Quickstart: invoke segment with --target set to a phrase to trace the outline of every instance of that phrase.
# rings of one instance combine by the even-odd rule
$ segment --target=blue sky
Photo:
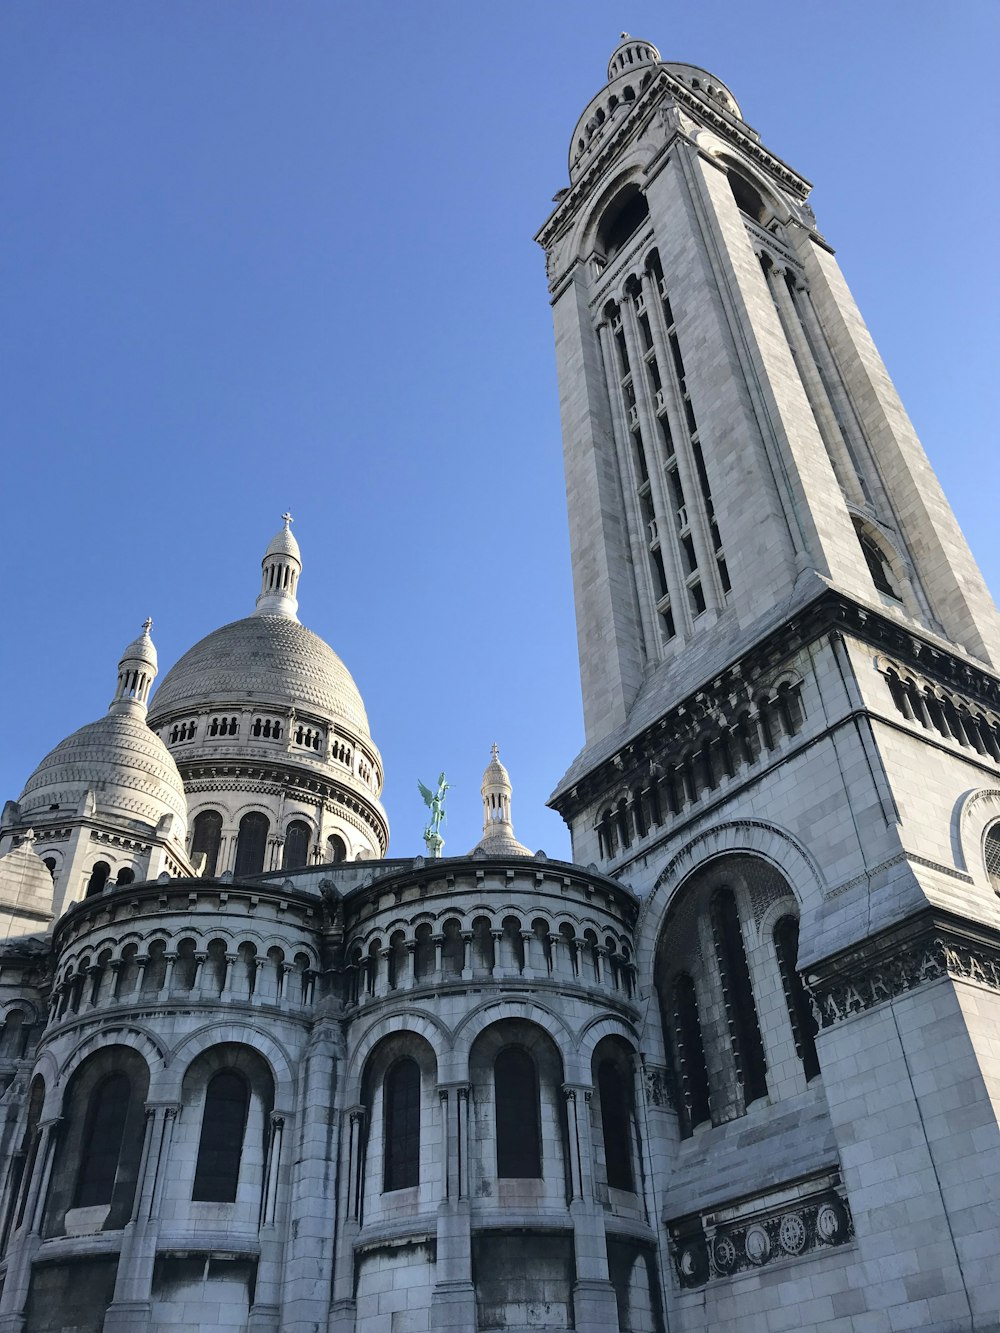
[[[393,853],[419,852],[423,810],[415,784],[445,768],[452,782],[446,852],[466,851],[480,834],[479,780],[495,738],[513,775],[516,831],[527,844],[566,856],[569,837],[544,801],[582,742],[553,351],[542,255],[531,239],[566,180],[567,143],[622,28],[656,43],[665,56],[706,66],[726,82],[767,144],[815,183],[813,203],[989,581],[998,586],[995,479],[998,190],[994,140],[1000,7],[992,0],[745,4],[472,3],[308,0],[6,0],[0,8],[0,165],[6,185],[0,251],[0,373],[5,441],[2,496],[7,594],[0,685],[6,704],[0,790],[12,798],[50,746],[107,707],[119,652],[150,612],[163,670],[204,633],[253,609],[262,550],[289,506],[304,553],[300,616],[341,654],[361,688],[385,763]]]

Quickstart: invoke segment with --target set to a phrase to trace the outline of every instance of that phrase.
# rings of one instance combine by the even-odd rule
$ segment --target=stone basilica
[[[340,658],[296,618],[301,556],[287,521],[265,552],[257,608],[196,643],[159,683],[149,625],[123,652],[111,709],[44,757],[0,825],[0,1149],[0,1333],[95,1333],[99,1330],[284,1333],[821,1331],[983,1330],[1000,1328],[1000,619],[808,202],[810,183],[766,147],[723,82],[625,35],[571,137],[568,182],[541,230],[555,329],[587,740],[551,799],[572,830],[574,864],[531,853],[513,834],[510,780],[495,750],[484,777],[484,837],[465,857],[389,859],[381,761],[360,694]]]

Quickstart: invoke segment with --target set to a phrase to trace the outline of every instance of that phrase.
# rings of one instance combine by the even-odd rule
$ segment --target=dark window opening
[[[116,1072],[103,1079],[91,1094],[83,1140],[80,1169],[73,1198],[72,1208],[83,1208],[111,1203],[117,1174],[131,1093],[130,1081],[124,1073]]]
[[[383,1190],[387,1192],[415,1186],[419,1183],[420,1130],[420,1070],[414,1059],[404,1058],[395,1063],[384,1077],[384,1157]]]
[[[311,830],[308,824],[301,820],[297,820],[290,823],[286,830],[283,860],[283,869],[295,869],[305,867],[308,862],[308,857],[311,838]]]
[[[347,855],[347,848],[343,839],[336,835],[332,835],[327,839],[328,855],[328,861],[332,863],[337,863],[346,861]]]
[[[98,861],[93,867],[88,882],[85,896],[89,897],[101,893],[107,884],[110,874],[110,865],[103,861]]]
[[[797,919],[786,915],[778,921],[774,929],[774,942],[797,1053],[802,1063],[806,1079],[810,1080],[820,1073],[815,1043],[817,1024],[797,967],[799,931]]]
[[[767,1094],[766,1062],[740,923],[734,893],[729,889],[720,889],[712,900],[711,921],[737,1075],[743,1087],[746,1104]]]
[[[193,1201],[232,1203],[236,1200],[244,1138],[249,1107],[250,1091],[245,1078],[235,1070],[221,1070],[212,1077],[207,1086],[192,1196]]]
[[[235,876],[259,874],[263,871],[269,830],[269,822],[267,816],[260,812],[248,812],[240,821],[237,843],[234,872]]]
[[[872,580],[877,590],[900,603],[902,599],[887,557],[873,537],[867,532],[858,520],[853,519],[855,530]]]
[[[628,1088],[620,1070],[613,1060],[604,1060],[598,1069],[598,1086],[608,1187],[628,1191],[634,1191],[634,1182],[631,1155],[631,1135]]]
[[[193,862],[197,862],[200,855],[204,853],[206,858],[204,872],[205,876],[212,877],[217,873],[218,859],[221,846],[222,816],[218,811],[208,810],[198,814],[194,820],[191,853]]]
[[[680,1086],[680,1115],[682,1136],[689,1137],[697,1125],[711,1118],[710,1092],[703,1040],[693,979],[685,973],[677,977],[673,985],[672,1004],[672,1024],[678,1082]]]
[[[739,209],[757,223],[763,222],[769,211],[759,191],[744,177],[731,169],[727,174],[732,193]]]
[[[649,208],[644,194],[634,185],[621,192],[604,213],[598,231],[598,246],[608,260],[612,259],[623,247],[628,240],[649,217]]]
[[[502,1050],[497,1057],[494,1066],[496,1120],[497,1173],[500,1178],[540,1178],[542,1174],[538,1085],[534,1063],[527,1051],[520,1047],[512,1046]]]

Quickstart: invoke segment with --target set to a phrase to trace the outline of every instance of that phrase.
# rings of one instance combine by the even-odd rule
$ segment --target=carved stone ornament
[[[1000,932],[932,907],[810,968],[805,980],[813,1000],[814,1013],[821,1028],[826,1028],[945,976],[970,981],[1000,993]]]
[[[794,1208],[787,1203],[761,1207],[760,1199],[748,1203],[746,1211],[718,1225],[713,1216],[689,1217],[669,1225],[677,1279],[681,1286],[689,1289],[763,1267],[778,1260],[786,1262],[822,1248],[846,1243],[854,1236],[851,1215],[837,1175],[817,1177],[815,1191],[796,1200]]]

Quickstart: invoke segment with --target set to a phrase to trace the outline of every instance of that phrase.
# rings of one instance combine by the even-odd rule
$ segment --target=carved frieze
[[[827,1248],[841,1245],[852,1239],[854,1231],[850,1208],[840,1183],[827,1179],[820,1188],[783,1204],[762,1208],[752,1203],[744,1210],[727,1208],[727,1213],[736,1213],[723,1221],[708,1213],[668,1225],[676,1278],[682,1288],[693,1288],[772,1264],[780,1260],[790,1260]]]
[[[930,909],[822,962],[805,975],[804,980],[812,998],[815,1018],[823,1029],[943,977],[967,980],[1000,993],[1000,933],[936,909]]]

